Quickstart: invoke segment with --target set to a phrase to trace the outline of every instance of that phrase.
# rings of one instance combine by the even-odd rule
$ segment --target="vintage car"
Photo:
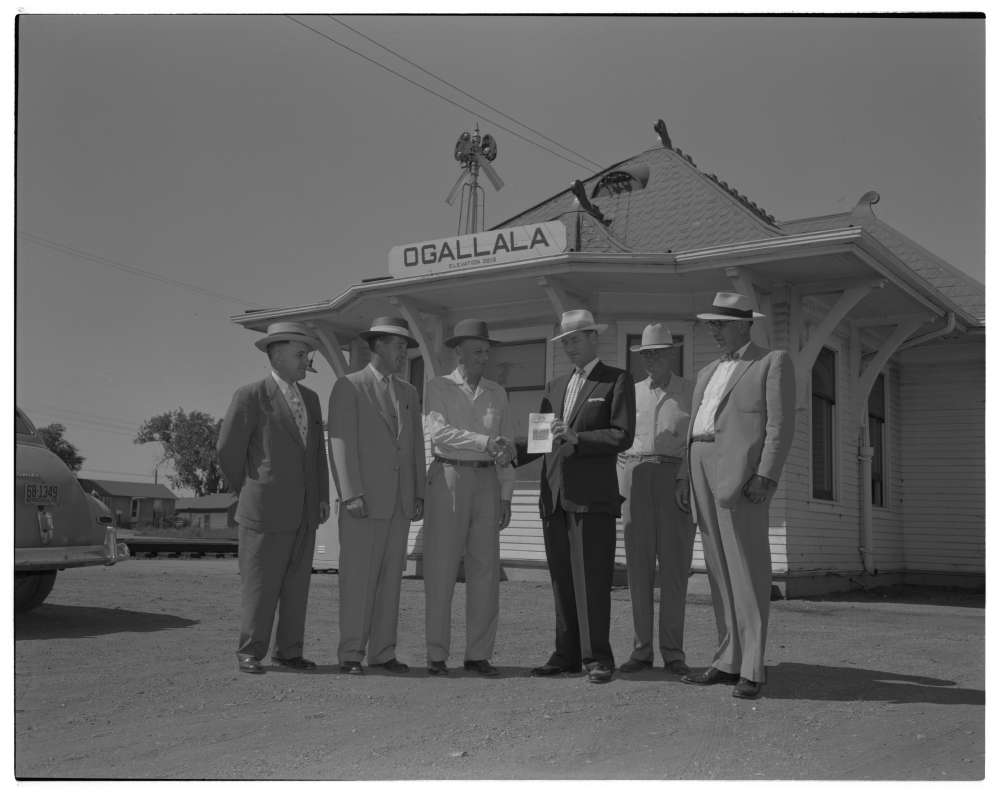
[[[119,541],[108,509],[102,502],[85,492],[74,475],[60,458],[48,450],[34,426],[22,411],[15,408],[15,459],[14,510],[15,528],[14,551],[14,612],[25,612],[39,606],[51,591],[58,570],[74,567],[113,564],[129,556],[127,547]]]

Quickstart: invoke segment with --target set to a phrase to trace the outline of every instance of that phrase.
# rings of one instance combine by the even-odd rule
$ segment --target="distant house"
[[[177,518],[184,519],[187,525],[196,530],[201,530],[196,535],[211,537],[236,537],[235,512],[238,498],[231,494],[215,494],[192,498],[180,498],[176,500],[175,514]]]
[[[164,518],[173,514],[175,510],[176,496],[165,485],[137,482],[87,479],[81,477],[79,480],[85,491],[94,495],[108,506],[117,526],[128,528],[148,526],[160,526]]]

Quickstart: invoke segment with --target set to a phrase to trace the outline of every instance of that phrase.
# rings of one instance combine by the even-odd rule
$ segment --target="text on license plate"
[[[29,504],[44,505],[54,505],[58,503],[59,493],[59,489],[58,485],[39,483],[27,483],[25,486],[25,502]]]

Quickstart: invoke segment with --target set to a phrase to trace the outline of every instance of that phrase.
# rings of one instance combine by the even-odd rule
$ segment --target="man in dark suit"
[[[733,697],[758,698],[765,679],[764,651],[767,631],[771,586],[771,563],[769,533],[769,505],[794,438],[795,424],[795,386],[793,361],[787,351],[762,348],[750,340],[752,319],[764,317],[753,309],[748,296],[721,291],[709,311],[696,316],[708,325],[723,355],[699,371],[693,397],[688,451],[677,477],[676,498],[682,510],[690,507],[700,529],[720,641],[709,669],[683,677],[684,682],[697,685],[734,684]]]
[[[237,655],[241,672],[263,674],[262,660],[270,648],[271,631],[277,609],[278,621],[272,662],[295,670],[315,669],[315,663],[302,657],[305,620],[316,528],[329,517],[329,486],[320,404],[316,394],[298,383],[306,375],[310,352],[319,344],[303,324],[291,322],[271,323],[267,335],[255,343],[268,356],[271,371],[267,378],[237,389],[222,424],[217,449],[221,468],[230,487],[239,495],[235,518],[238,524],[241,589],[241,627]]]
[[[616,543],[615,520],[620,515],[622,501],[617,480],[617,455],[632,445],[635,419],[635,390],[629,373],[602,363],[597,357],[598,335],[607,325],[595,323],[589,310],[572,310],[562,314],[560,333],[552,339],[560,341],[575,370],[548,383],[542,399],[540,412],[556,414],[552,424],[553,451],[545,454],[541,478],[540,506],[547,560],[554,593],[556,617],[555,649],[545,664],[532,670],[532,676],[547,676],[579,671],[585,665],[590,683],[610,682],[615,665],[610,643],[610,600]]]

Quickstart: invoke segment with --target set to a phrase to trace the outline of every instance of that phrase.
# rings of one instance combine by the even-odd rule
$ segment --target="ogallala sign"
[[[468,268],[511,263],[564,253],[566,246],[566,228],[560,220],[535,224],[505,228],[468,235],[409,244],[393,247],[389,254],[389,271],[394,276],[409,276],[445,272]]]

